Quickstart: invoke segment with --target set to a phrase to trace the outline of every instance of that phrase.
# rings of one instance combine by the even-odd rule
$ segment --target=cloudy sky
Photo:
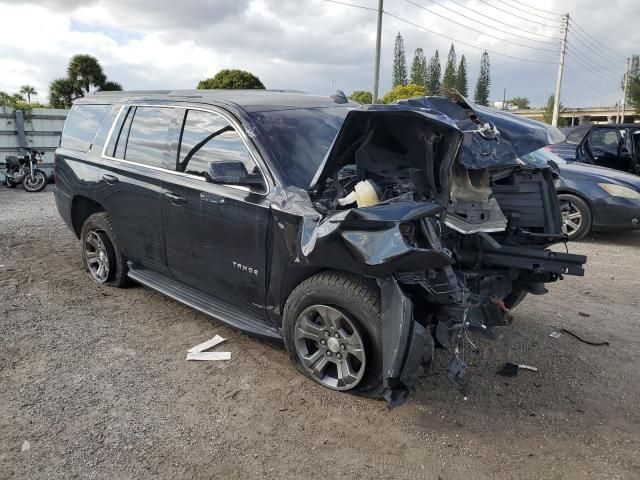
[[[43,0],[37,2],[0,0],[0,90],[12,93],[25,83],[37,87],[39,99],[46,100],[48,82],[64,75],[69,56],[86,52],[99,58],[108,77],[123,84],[126,89],[194,89],[200,79],[211,76],[223,68],[242,68],[257,74],[268,88],[295,89],[326,95],[338,88],[347,92],[372,89],[376,12],[319,0]],[[428,58],[437,48],[443,61],[453,39],[459,56],[464,53],[468,59],[471,91],[479,68],[481,49],[489,49],[491,60],[491,99],[501,101],[504,87],[508,97],[526,96],[537,106],[554,90],[559,50],[560,16],[548,12],[569,13],[577,25],[571,25],[562,101],[566,106],[613,105],[622,96],[619,87],[627,55],[640,52],[640,0],[384,0],[384,18],[380,93],[390,89],[394,36],[400,31],[404,38],[409,64],[415,47],[423,48]],[[343,0],[348,3],[375,9],[378,0]]]

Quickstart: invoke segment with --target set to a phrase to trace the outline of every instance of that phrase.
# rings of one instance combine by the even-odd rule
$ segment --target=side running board
[[[153,289],[169,297],[238,329],[248,333],[267,338],[281,341],[282,337],[277,328],[267,324],[249,312],[230,303],[180,283],[164,275],[145,269],[138,268],[129,262],[129,268],[128,277],[137,282]]]

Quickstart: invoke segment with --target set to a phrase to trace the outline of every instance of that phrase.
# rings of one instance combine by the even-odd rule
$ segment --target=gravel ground
[[[514,326],[504,328],[497,342],[472,335],[477,351],[467,344],[467,358],[473,366],[473,393],[466,402],[448,382],[441,369],[425,377],[407,404],[389,412],[383,402],[328,391],[301,376],[289,363],[282,347],[247,336],[146,288],[110,289],[93,284],[82,269],[78,243],[56,214],[51,187],[38,195],[0,188],[0,478],[95,478],[106,479],[177,478],[269,478],[582,479],[640,479],[640,382],[638,344],[640,337],[638,282],[640,275],[640,233],[599,235],[588,241],[570,245],[570,251],[589,255],[588,274],[583,278],[571,278],[550,287],[550,295],[528,298],[515,312]],[[230,362],[185,362],[186,349],[217,334],[228,338],[224,349],[233,352]],[[509,380],[494,373],[507,360],[538,366],[539,373],[525,372]],[[592,339],[609,340],[611,347],[590,347],[565,334],[555,340],[547,335],[563,326]],[[436,360],[442,366],[447,360],[442,353]]]

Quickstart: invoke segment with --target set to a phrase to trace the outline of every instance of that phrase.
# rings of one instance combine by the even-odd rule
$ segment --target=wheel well
[[[73,198],[71,210],[72,225],[76,236],[79,237],[83,224],[90,215],[100,212],[105,211],[104,207],[97,202],[87,197],[77,196]]]
[[[557,190],[557,195],[565,194],[566,195],[571,195],[579,198],[585,202],[591,212],[593,212],[593,208],[590,200],[583,195],[574,191],[566,190]]]

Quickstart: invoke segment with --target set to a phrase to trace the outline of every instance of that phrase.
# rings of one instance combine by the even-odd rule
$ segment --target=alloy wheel
[[[85,236],[83,244],[84,254],[89,272],[96,281],[103,283],[107,281],[109,277],[109,273],[110,269],[108,253],[104,242],[99,231],[89,231]]]
[[[562,219],[567,231],[567,234],[570,238],[573,237],[580,228],[582,224],[583,218],[581,213],[575,206],[571,204],[568,210],[562,212]]]
[[[295,323],[294,337],[296,352],[304,369],[319,383],[331,389],[338,390],[349,390],[357,386],[364,376],[366,364],[366,354],[363,340],[355,323],[340,311],[332,307],[323,305],[314,305],[305,309],[299,316]]]

